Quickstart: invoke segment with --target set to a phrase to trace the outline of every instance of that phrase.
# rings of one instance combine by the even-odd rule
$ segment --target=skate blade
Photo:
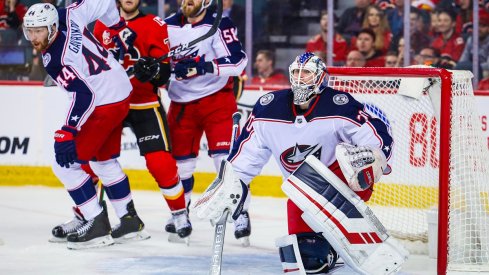
[[[249,247],[250,245],[249,237],[247,236],[245,237],[243,237],[239,239],[241,243],[242,246],[245,247]]]
[[[113,239],[110,235],[106,235],[106,236],[99,237],[89,241],[85,242],[78,243],[72,242],[67,242],[67,248],[73,250],[78,250],[91,248],[95,248],[113,245],[114,244],[114,240]]]
[[[172,243],[185,243],[188,247],[189,245],[189,237],[181,238],[175,233],[169,233],[168,237],[168,241]]]
[[[151,237],[149,233],[148,234],[145,230],[141,230],[141,231],[129,233],[120,237],[121,238],[113,238],[115,243],[118,244],[122,244],[130,242],[140,241],[148,239]]]
[[[54,236],[48,240],[51,243],[65,243],[67,242],[67,238],[66,237],[64,238],[54,237]]]

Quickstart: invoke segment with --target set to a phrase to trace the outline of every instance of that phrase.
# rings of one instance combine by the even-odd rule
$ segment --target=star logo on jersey
[[[230,59],[226,57],[225,60],[226,63],[231,63]]]
[[[71,120],[77,122],[78,121],[80,117],[76,115],[74,116],[73,117],[72,115]]]
[[[321,147],[317,144],[312,146],[310,145],[300,145],[296,143],[296,145],[285,150],[280,156],[280,161],[285,170],[291,173],[296,170],[299,165],[305,160],[307,156],[312,155],[319,159],[320,159],[321,155]]]
[[[390,147],[389,146],[385,146],[383,150],[386,150],[384,151],[389,152],[390,151]]]

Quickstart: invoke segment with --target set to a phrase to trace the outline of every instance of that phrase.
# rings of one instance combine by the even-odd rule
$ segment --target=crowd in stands
[[[468,0],[412,0],[410,9],[410,56],[409,65],[427,65],[450,69],[472,70],[472,55],[473,3],[480,3],[479,14],[479,70],[480,88],[489,88],[489,0],[476,1]],[[345,9],[341,12],[334,11],[334,25],[332,61],[334,66],[379,67],[404,67],[404,43],[403,34],[404,0],[353,0],[354,5]],[[17,45],[24,46],[20,25],[28,3],[23,4],[16,0],[0,0],[0,45]],[[253,74],[249,83],[256,84],[286,84],[288,80],[286,68],[275,68],[275,47],[270,47],[255,48],[247,55],[254,55]],[[325,60],[327,60],[328,14],[325,9],[318,13],[319,32],[311,36],[304,46],[304,50],[315,53]],[[245,43],[245,15],[243,1],[224,0],[225,14],[236,22],[240,42]],[[23,68],[23,74],[15,73],[18,80],[20,75],[27,79],[42,80],[45,75],[39,65],[39,53],[28,52],[34,60]],[[180,0],[168,0],[164,14],[169,15],[177,10]],[[6,76],[3,61],[0,65],[0,79],[5,79]],[[156,1],[145,1],[146,6],[156,5]],[[288,5],[308,0],[295,1],[287,0]],[[52,0],[43,0],[43,2],[60,2]]]

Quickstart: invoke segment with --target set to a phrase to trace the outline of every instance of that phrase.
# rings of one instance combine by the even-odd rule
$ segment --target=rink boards
[[[50,166],[54,159],[52,133],[62,125],[67,100],[67,96],[54,87],[11,85],[0,85],[0,185],[35,185],[62,186],[52,174]],[[135,137],[131,131],[126,128],[122,138],[120,161],[131,180],[131,188],[157,190],[157,185],[145,168],[144,158],[139,155]],[[422,184],[409,176],[419,173],[420,169],[437,169],[429,164],[434,161],[428,160],[423,167],[418,166],[409,168],[412,173],[405,173],[397,175],[395,169],[391,175],[383,178],[383,182],[389,182],[389,184],[376,184],[376,191],[395,188],[408,189],[416,188],[418,192],[423,192],[429,195],[437,190]],[[256,178],[252,184],[252,194],[259,195],[280,197],[284,195],[280,189],[281,180],[279,167],[271,160],[263,170],[262,175]],[[203,191],[215,176],[213,163],[206,153],[207,144],[203,138],[197,167],[195,191]],[[487,118],[489,114],[489,94],[477,93],[477,102],[480,114],[481,128],[487,145],[489,145],[489,135],[487,127]],[[266,92],[248,89],[244,91],[243,95],[238,103],[238,108],[243,114],[242,124],[250,112],[252,107],[258,98]],[[403,206],[424,208],[432,202],[426,201],[418,205],[397,205]],[[164,89],[162,93],[163,103],[167,108],[169,102]],[[409,159],[395,159],[405,164],[409,163]],[[406,150],[400,144],[396,144],[396,150]],[[395,123],[408,123],[398,121]]]

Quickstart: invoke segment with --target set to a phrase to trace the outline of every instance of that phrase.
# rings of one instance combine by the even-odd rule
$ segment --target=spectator
[[[432,47],[440,50],[441,55],[455,62],[459,60],[462,53],[464,49],[464,41],[462,37],[455,31],[455,23],[456,16],[455,12],[448,10],[441,10],[437,12],[438,20],[438,29],[440,33],[431,44]]]
[[[348,53],[346,61],[346,67],[365,67],[366,61],[365,57],[362,53],[357,50],[353,50]]]
[[[458,9],[456,20],[456,32],[461,34],[465,41],[466,40],[472,32],[473,26],[473,0],[458,0],[456,1]]]
[[[397,36],[401,35],[403,28],[404,5],[404,1],[394,1],[394,8],[389,9],[388,8],[386,12],[390,28],[393,36],[397,37]]]
[[[392,33],[390,32],[390,28],[386,17],[383,11],[379,7],[372,5],[367,7],[366,11],[362,26],[364,28],[369,28],[373,30],[376,36],[375,45],[374,45],[376,50],[385,53],[388,51],[392,38]]]
[[[245,9],[240,5],[234,3],[234,0],[222,0],[223,2],[223,16],[226,16],[230,18],[234,22],[236,27],[237,27],[238,38],[240,42],[241,42],[244,47],[245,43]]]
[[[356,48],[365,56],[366,62],[365,67],[383,67],[385,63],[384,58],[381,52],[375,49],[374,44],[375,44],[376,36],[374,32],[370,29],[362,29],[358,35],[356,42]]]
[[[440,52],[436,49],[431,47],[428,47],[421,49],[415,58],[415,61],[417,65],[424,65],[428,66],[439,67],[440,65]]]
[[[432,12],[430,15],[431,19],[430,36],[433,37],[438,35],[439,33],[439,21],[438,16],[436,12]]]
[[[429,31],[429,24],[429,19],[428,14],[426,17],[428,21],[426,24],[424,18],[423,11],[416,8],[411,8],[410,13],[410,33],[411,49],[415,52],[419,52],[421,49],[429,46],[431,42],[432,38],[428,35]]]
[[[396,52],[391,52],[393,51],[389,52],[388,52],[385,57],[385,67],[399,67],[398,58],[398,56]]]
[[[328,23],[328,15],[326,10],[321,11],[320,24],[320,33],[315,36],[308,41],[306,45],[306,52],[312,52],[319,56],[324,60],[327,55],[326,49],[327,50]],[[346,61],[346,57],[348,45],[345,39],[340,34],[336,33],[334,34],[333,49],[333,62],[337,65],[341,65]]]
[[[484,10],[480,10],[479,15],[479,53],[478,51],[479,59],[479,72],[482,73],[482,70],[489,71],[489,13]],[[472,61],[473,51],[472,53],[473,39],[471,35],[468,39],[463,52],[455,68],[456,69],[468,70],[472,70]]]
[[[366,9],[370,2],[369,0],[355,0],[355,6],[346,9],[341,16],[337,28],[338,32],[343,35],[346,39],[350,40],[353,36],[357,36],[362,27],[361,27]]]
[[[260,85],[267,84],[288,85],[289,83],[288,79],[283,73],[278,71],[274,69],[275,63],[275,57],[273,52],[268,50],[259,50],[256,57],[255,61],[254,66],[258,74],[251,79],[251,84],[256,84]]]
[[[23,4],[18,3],[18,0],[0,0],[0,42],[3,44],[14,44],[18,41],[17,31],[22,22],[22,19],[26,13],[27,9]]]

